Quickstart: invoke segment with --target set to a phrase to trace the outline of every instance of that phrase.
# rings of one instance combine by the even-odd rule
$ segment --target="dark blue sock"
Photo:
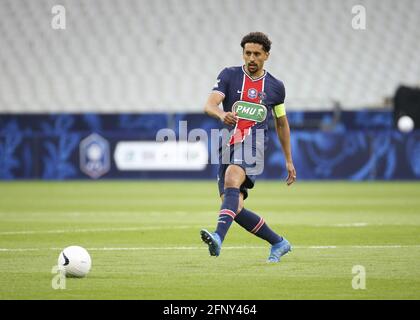
[[[263,239],[267,241],[272,245],[277,243],[283,240],[283,238],[270,229],[263,219],[256,214],[249,210],[244,208],[236,215],[235,220],[237,223],[248,231]]]
[[[217,227],[216,232],[220,237],[222,241],[223,241],[230,226],[231,226],[232,222],[235,218],[238,209],[239,203],[239,198],[240,190],[237,188],[226,188],[224,191],[224,198],[219,215],[218,223]]]

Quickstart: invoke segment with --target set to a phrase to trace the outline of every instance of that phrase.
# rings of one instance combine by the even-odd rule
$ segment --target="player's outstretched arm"
[[[224,98],[225,97],[216,92],[212,92],[209,97],[206,103],[204,108],[204,112],[208,115],[217,119],[218,119],[227,125],[232,126],[236,124],[237,120],[236,116],[231,112],[226,112],[219,108],[219,106],[222,102]]]
[[[278,137],[281,144],[286,161],[286,167],[288,174],[286,181],[287,185],[290,185],[296,181],[296,171],[294,167],[291,153],[290,138],[290,129],[286,114],[279,117],[275,117],[275,125]]]

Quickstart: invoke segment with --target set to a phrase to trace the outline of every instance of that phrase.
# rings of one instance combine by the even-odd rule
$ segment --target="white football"
[[[412,118],[408,116],[405,115],[400,117],[397,124],[400,131],[406,133],[410,132],[414,129],[415,125],[415,124]]]
[[[82,247],[78,246],[69,246],[64,249],[60,254],[58,258],[58,266],[61,271],[65,273],[66,277],[75,277],[79,278],[83,277],[87,275],[91,268],[91,258],[87,250]]]

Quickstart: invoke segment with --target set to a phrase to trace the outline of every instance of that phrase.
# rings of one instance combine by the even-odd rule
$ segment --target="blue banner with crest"
[[[172,129],[178,140],[181,134],[179,124],[183,120],[188,124],[188,132],[201,127],[211,136],[211,129],[220,127],[219,122],[202,114],[47,114],[4,114],[0,115],[0,180],[29,179],[64,180],[75,179],[215,179],[217,174],[217,165],[209,164],[195,170],[145,170],[139,169],[121,170],[121,166],[116,159],[116,146],[121,142],[155,141],[157,133],[162,129]],[[323,112],[288,112],[288,118],[292,128],[291,142],[295,166],[300,180],[334,180],[338,179],[351,180],[416,180],[420,178],[420,132],[416,131],[406,134],[393,129],[392,112],[343,112],[338,123],[333,113]],[[275,132],[271,127],[269,146],[265,156],[265,167],[260,179],[283,179],[286,175],[283,156]],[[121,161],[130,161],[130,157],[138,156],[134,151],[122,155]]]

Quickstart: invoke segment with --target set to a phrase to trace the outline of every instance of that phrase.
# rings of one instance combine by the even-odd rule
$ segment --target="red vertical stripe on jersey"
[[[254,81],[248,76],[245,74],[243,74],[244,79],[243,82],[243,86],[241,96],[241,100],[254,103],[261,103],[261,100],[258,94],[263,91],[264,83],[264,77],[258,80]],[[231,145],[243,141],[248,134],[249,136],[251,129],[256,123],[255,121],[243,119],[238,119],[238,121],[233,134],[230,139],[229,144]]]

